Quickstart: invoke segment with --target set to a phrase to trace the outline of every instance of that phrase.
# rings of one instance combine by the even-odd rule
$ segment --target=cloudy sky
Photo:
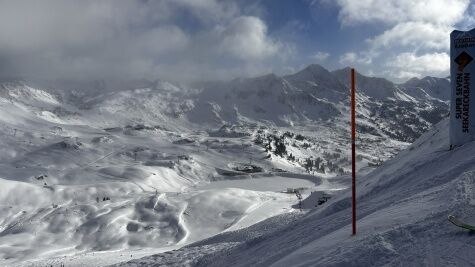
[[[227,0],[139,0],[135,1],[115,0],[70,0],[16,1],[0,0],[0,78],[14,77],[52,79],[113,79],[158,78],[177,81],[211,80],[253,76],[273,72],[279,74],[291,73],[309,64],[318,63],[331,70],[353,65],[364,74],[384,77],[397,82],[428,75],[443,77],[449,74],[449,33],[454,29],[466,30],[475,27],[475,2],[468,0]]]

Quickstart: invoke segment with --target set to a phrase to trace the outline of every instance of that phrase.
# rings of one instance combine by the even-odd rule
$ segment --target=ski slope
[[[149,90],[135,90],[123,92],[110,98],[98,108],[80,109],[73,105],[69,105],[56,95],[16,83],[8,86],[0,100],[0,140],[3,150],[0,177],[0,265],[13,266],[44,266],[64,264],[68,266],[101,266],[174,249],[225,231],[240,229],[279,214],[295,212],[296,196],[285,192],[289,188],[315,188],[322,181],[313,175],[301,174],[302,167],[282,160],[260,160],[266,156],[263,148],[251,145],[253,141],[253,129],[240,136],[211,136],[206,132],[194,131],[178,120],[164,124],[160,119],[161,109],[151,104],[144,108],[145,101],[139,101],[143,94],[148,95]],[[148,109],[153,118],[141,117],[147,121],[162,122],[161,126],[142,125],[133,121]],[[233,170],[248,166],[250,156],[254,158],[255,165],[261,167],[259,172],[249,174]],[[284,182],[268,188],[267,183],[269,179]],[[239,174],[230,176],[220,174],[220,171]],[[114,115],[118,109],[128,111]],[[275,167],[286,171],[275,173]],[[230,178],[234,184],[224,184]],[[133,95],[136,99],[127,102]],[[61,107],[64,112],[56,112]]]
[[[161,254],[121,264],[117,266],[317,266],[472,266],[475,262],[475,244],[472,234],[451,224],[447,219],[447,214],[453,214],[467,222],[475,223],[475,143],[469,143],[452,151],[448,151],[448,120],[444,120],[420,138],[406,150],[366,176],[358,177],[357,190],[358,198],[358,231],[356,236],[351,236],[351,211],[350,192],[348,191],[332,199],[325,205],[314,209],[299,217],[284,215],[278,216],[245,229],[220,235],[165,254]]]

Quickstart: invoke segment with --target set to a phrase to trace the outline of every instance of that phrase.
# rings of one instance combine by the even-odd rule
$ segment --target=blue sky
[[[365,49],[364,41],[385,28],[379,24],[371,23],[355,26],[348,25],[342,26],[338,18],[340,10],[338,4],[322,1],[273,1],[262,1],[261,3],[268,11],[262,18],[268,22],[270,36],[275,34],[276,38],[283,41],[295,44],[296,50],[294,55],[296,67],[300,68],[299,64],[304,65],[318,62],[332,69],[347,66],[339,63],[338,55],[342,55],[350,51],[360,51]]]
[[[466,30],[475,27],[475,4],[468,1],[404,1],[368,1],[364,0],[330,1],[261,1],[260,3],[267,12],[261,17],[268,25],[269,35],[285,42],[297,44],[292,62],[289,65],[295,68],[301,68],[301,64],[318,63],[330,69],[336,69],[348,66],[354,66],[366,74],[385,77],[396,82],[400,82],[415,76],[420,77],[428,75],[443,77],[449,74],[449,32],[454,29]],[[385,13],[380,10],[394,10],[387,15],[373,15],[377,13]],[[411,11],[415,14],[403,16]]]
[[[475,27],[475,4],[468,0],[229,0],[166,0],[146,1],[106,0],[100,1],[88,0],[78,1],[68,0],[14,1],[0,0],[0,77],[27,77],[54,79],[111,79],[158,78],[175,81],[218,80],[255,76],[269,73],[286,74],[294,72],[312,63],[320,64],[331,70],[350,66],[355,67],[364,74],[383,77],[399,82],[415,77],[431,76],[446,77],[449,72],[449,33],[455,28],[465,30]]]

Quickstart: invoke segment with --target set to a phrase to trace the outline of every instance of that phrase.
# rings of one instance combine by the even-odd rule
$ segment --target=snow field
[[[473,155],[475,144],[471,143],[448,151],[448,121],[444,120],[400,154],[366,176],[359,176],[357,181],[358,207],[357,236],[351,236],[351,192],[344,190],[337,194],[320,208],[315,209],[293,220],[286,216],[280,215],[253,225],[248,228],[226,233],[192,244],[168,254],[160,254],[117,265],[118,266],[160,266],[164,263],[169,263],[173,266],[372,266],[470,266],[475,262],[473,237],[469,232],[454,226],[447,219],[447,215],[452,214],[469,223],[475,222],[475,159]]]
[[[314,65],[297,74],[283,77],[273,75],[208,85],[202,90],[189,89],[160,81],[130,90],[83,88],[71,90],[40,90],[21,82],[1,85],[0,98],[0,194],[0,265],[17,266],[65,265],[70,266],[101,266],[162,252],[167,253],[152,257],[160,264],[192,265],[198,263],[248,266],[255,263],[272,264],[291,253],[300,258],[297,249],[316,240],[315,235],[324,236],[347,226],[347,220],[341,215],[348,207],[347,176],[334,177],[336,172],[316,173],[320,178],[305,172],[301,162],[307,158],[330,156],[323,161],[327,164],[332,161],[347,170],[348,162],[344,150],[347,139],[347,93],[337,74]],[[370,163],[378,163],[391,157],[422,129],[412,127],[414,123],[430,124],[413,112],[437,107],[438,102],[407,102],[409,95],[383,80],[372,80],[368,80],[367,94],[377,98],[360,95],[363,105],[359,119],[366,128],[361,134],[361,157],[357,169],[367,171]],[[388,174],[374,175],[364,195],[380,197],[372,208],[363,209],[369,214],[380,208],[386,208],[393,199],[378,196],[388,188],[408,184],[397,196],[403,200],[417,188],[425,188],[426,183],[411,187],[408,179],[400,183],[387,179],[395,174],[387,169]],[[297,162],[278,156],[256,144],[254,139],[259,131],[280,138],[285,131],[304,134],[304,140],[286,139],[288,151],[297,157]],[[295,194],[283,193],[289,189],[308,188],[302,192],[305,199],[313,189],[334,196],[330,202],[305,216],[297,210]],[[408,122],[410,127],[393,135],[392,115],[398,114],[398,105],[403,105],[407,111],[400,119]],[[387,87],[390,101],[383,102],[374,91],[381,86]],[[230,251],[226,262],[212,258],[223,249]],[[389,247],[393,239],[385,237],[384,242],[376,242],[373,248]],[[314,194],[304,202],[304,208],[315,208]],[[327,244],[333,244],[345,235],[335,233]],[[321,254],[322,262],[335,263],[329,255]],[[307,228],[308,218],[317,219],[318,224]],[[252,250],[262,242],[269,250]],[[311,265],[316,261],[306,256],[301,259]],[[471,193],[460,190],[460,200]],[[380,249],[378,255],[385,256],[388,249]],[[419,153],[413,162],[424,162]],[[243,252],[244,260],[232,257]],[[418,168],[410,162],[406,162],[410,169]],[[359,253],[351,250],[348,258]],[[297,263],[293,257],[284,261]],[[292,233],[297,236],[287,240]]]
[[[47,120],[39,113],[28,112],[29,107],[22,111],[11,114],[12,120],[2,121],[10,130],[18,129],[15,136],[9,131],[2,132],[2,141],[13,142],[12,154],[0,169],[0,202],[1,222],[0,243],[9,245],[0,247],[1,264],[16,266],[39,266],[64,263],[70,266],[101,266],[137,257],[177,248],[190,243],[225,231],[243,228],[274,215],[294,211],[291,207],[297,201],[294,195],[280,193],[288,186],[314,185],[308,181],[288,178],[276,177],[276,181],[286,179],[287,184],[257,191],[252,182],[273,178],[268,174],[242,175],[236,178],[245,186],[219,185],[208,188],[210,181],[229,179],[216,174],[216,168],[229,169],[249,160],[249,155],[253,155],[258,162],[262,154],[261,149],[250,147],[243,148],[243,143],[252,143],[251,135],[240,138],[212,138],[187,132],[178,133],[159,129],[137,130],[133,128],[119,127],[116,131],[105,130],[94,123],[88,125],[60,124],[56,121]],[[272,163],[262,165],[266,169],[272,169]],[[175,143],[188,138],[196,141]],[[25,117],[27,120],[15,120],[15,116]],[[27,141],[18,144],[18,138]]]

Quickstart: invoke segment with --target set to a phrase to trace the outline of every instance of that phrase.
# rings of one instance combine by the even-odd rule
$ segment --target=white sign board
[[[475,96],[474,89],[475,91],[475,29],[468,31],[453,31],[450,36],[451,60],[450,64],[451,72],[451,94],[450,117],[450,147],[462,145],[475,139],[475,102],[471,101]]]

